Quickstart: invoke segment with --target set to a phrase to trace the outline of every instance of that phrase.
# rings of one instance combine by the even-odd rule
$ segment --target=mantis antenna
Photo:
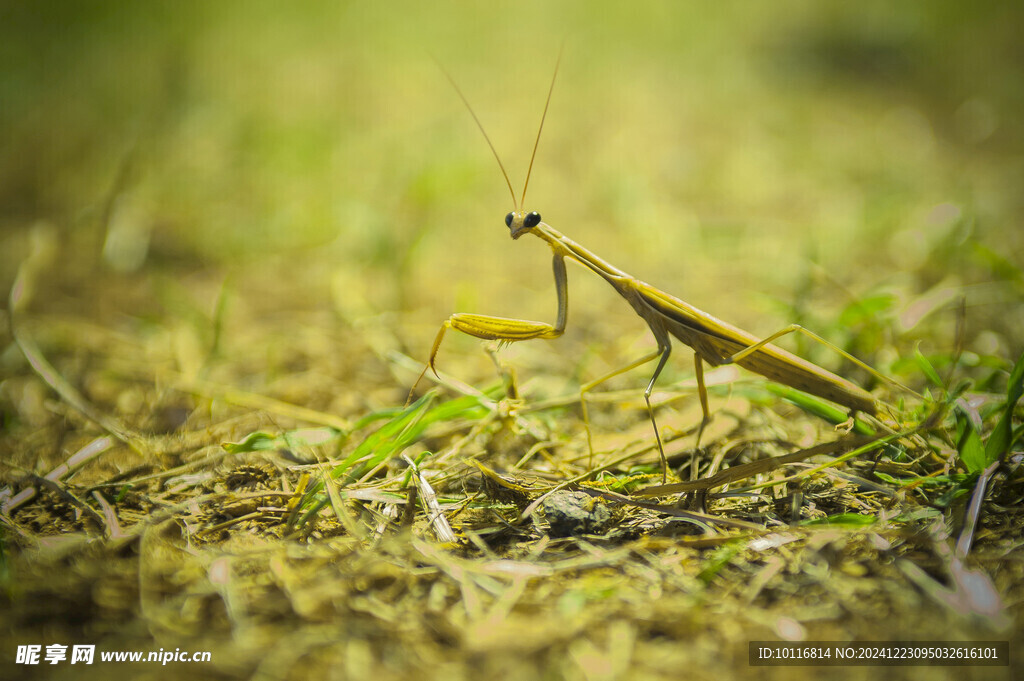
[[[495,147],[487,134],[485,129],[468,100],[450,73],[438,62],[438,66],[449,81],[469,112],[488,145],[499,166],[510,192],[515,210],[519,211],[523,209],[527,189],[533,166],[556,81],[564,47],[564,44],[560,49],[542,115],[540,124],[533,148],[520,200],[517,202],[508,174]]]
[[[564,45],[560,48],[559,52],[544,108],[541,121],[536,138],[531,157],[518,210],[522,210],[525,205],[525,197],[534,161],[546,118],[559,68],[562,55],[564,49]]]
[[[447,78],[466,107],[486,141],[494,156],[500,168],[509,190],[513,201],[513,205],[519,210],[519,208],[516,204],[515,195],[509,177],[501,160],[494,146],[486,132],[481,122],[467,99],[452,76],[438,62],[438,66]]]

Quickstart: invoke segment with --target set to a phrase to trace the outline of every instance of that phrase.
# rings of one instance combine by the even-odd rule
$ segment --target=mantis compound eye
[[[505,222],[508,227],[511,227],[514,216],[514,213],[510,212],[506,215],[505,220]]]
[[[525,218],[524,223],[524,227],[528,228],[532,228],[538,225],[541,220],[541,215],[535,211],[528,214]]]

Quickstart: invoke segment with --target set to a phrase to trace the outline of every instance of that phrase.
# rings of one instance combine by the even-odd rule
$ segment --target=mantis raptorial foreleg
[[[420,374],[410,391],[410,398],[429,367],[437,375],[435,360],[446,332],[450,328],[483,340],[494,340],[505,343],[542,338],[553,339],[562,335],[567,322],[568,304],[567,276],[564,255],[556,252],[553,259],[553,267],[558,303],[558,311],[555,325],[542,322],[468,313],[454,313],[443,323],[436,336],[431,350],[428,363]]]

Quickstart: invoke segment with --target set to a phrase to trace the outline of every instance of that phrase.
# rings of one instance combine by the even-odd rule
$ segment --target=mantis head
[[[525,214],[521,211],[514,211],[508,213],[505,218],[505,223],[509,227],[511,236],[513,240],[517,239],[523,234],[527,232],[541,223],[541,217],[539,213],[535,211]]]

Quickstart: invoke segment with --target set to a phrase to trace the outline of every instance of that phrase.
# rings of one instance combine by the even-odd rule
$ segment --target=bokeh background
[[[548,252],[538,240],[510,241],[502,221],[511,201],[491,153],[439,68],[448,70],[474,104],[519,192],[560,44],[566,47],[526,204],[549,223],[636,276],[763,336],[795,320],[843,340],[879,318],[926,344],[925,352],[949,353],[956,343],[957,299],[966,295],[965,344],[974,353],[1011,357],[1019,340],[1021,311],[1022,83],[1021,11],[1012,3],[863,3],[851,9],[790,0],[771,4],[535,2],[461,3],[9,3],[0,19],[0,230],[0,279],[9,286],[36,229],[55,239],[57,263],[32,305],[36,311],[75,312],[104,324],[219,322],[240,334],[257,326],[268,340],[320,322],[342,335],[346,325],[372,318],[388,327],[399,348],[422,360],[440,320],[455,310],[551,320],[556,312]],[[570,329],[564,340],[512,348],[513,361],[592,377],[650,345],[644,327],[601,281],[572,269]],[[473,339],[452,339],[442,352],[443,364],[470,381],[492,371]],[[856,301],[869,301],[869,322],[847,309]],[[226,332],[219,339],[227,353],[236,335]],[[266,350],[283,362],[293,348]]]

